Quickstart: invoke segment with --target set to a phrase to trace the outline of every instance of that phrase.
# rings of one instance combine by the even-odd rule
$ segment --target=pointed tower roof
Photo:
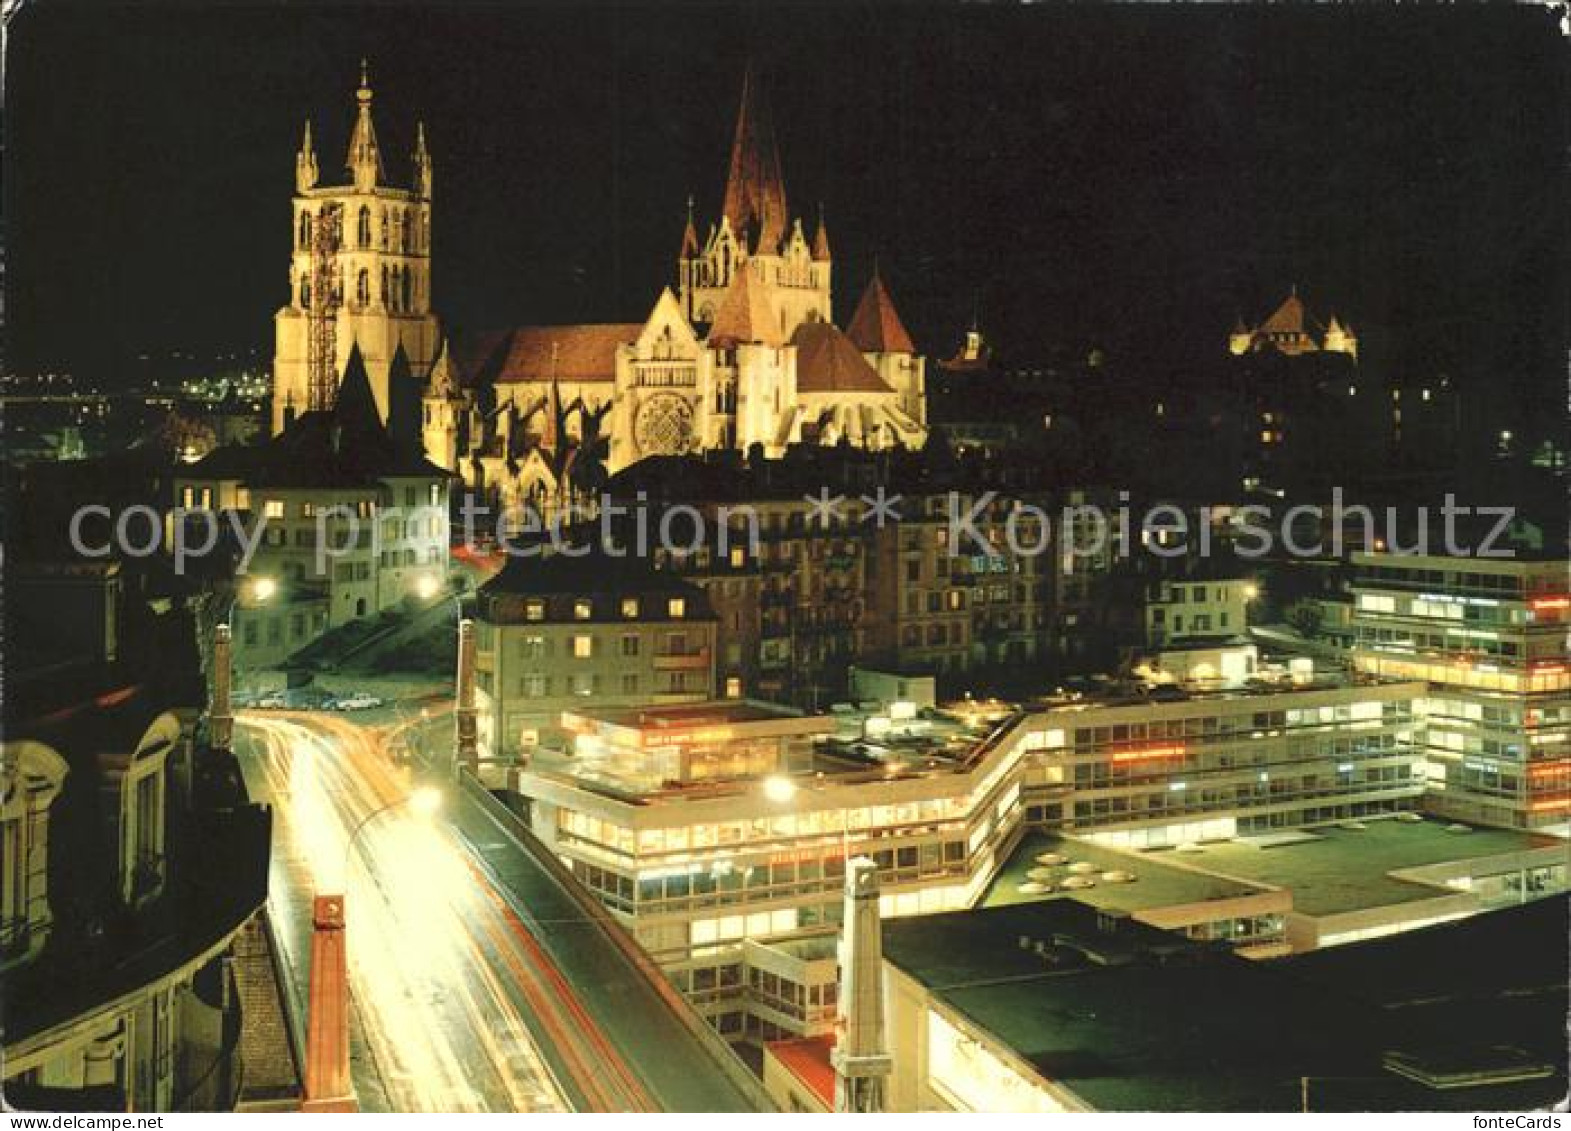
[[[750,241],[752,252],[759,254],[773,254],[786,232],[788,209],[772,119],[763,85],[749,61],[744,78],[722,210],[737,235],[745,240],[750,233],[756,233],[756,242]]]
[[[385,179],[385,172],[371,114],[372,92],[369,85],[367,61],[362,60],[360,86],[356,93],[358,115],[351,135],[345,166],[355,177],[357,187],[370,187]]]
[[[427,144],[423,121],[418,121],[415,147],[412,155],[413,173],[413,186],[421,195],[429,197],[431,193],[432,169],[432,162]]]
[[[721,302],[709,331],[708,341],[709,345],[727,347],[742,343],[756,342],[778,347],[783,344],[783,338],[776,318],[768,302],[762,286],[753,276],[753,272],[744,265],[738,272]]]
[[[860,300],[846,332],[851,341],[865,353],[916,353],[915,347],[897,312],[876,265],[873,276]]]
[[[1297,294],[1296,285],[1291,294],[1261,326],[1259,331],[1268,334],[1300,334],[1305,332],[1306,314],[1304,304]]]
[[[684,260],[694,258],[699,254],[699,244],[694,221],[694,200],[690,194],[687,200],[687,210],[686,221],[679,258]]]
[[[829,261],[831,257],[830,246],[821,203],[818,210],[818,222],[812,249],[812,258],[817,261]]]
[[[297,184],[297,191],[303,193],[315,186],[318,179],[318,166],[314,148],[310,118],[305,120],[301,147],[297,154],[296,180]]]
[[[352,345],[343,376],[337,391],[332,412],[335,422],[349,432],[382,431],[381,420],[370,385],[369,375],[357,340]]]
[[[460,396],[459,384],[452,359],[449,339],[444,336],[438,344],[438,349],[427,378],[428,396],[446,399],[453,399]]]

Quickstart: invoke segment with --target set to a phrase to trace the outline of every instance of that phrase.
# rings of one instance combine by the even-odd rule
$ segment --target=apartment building
[[[1381,677],[1427,680],[1426,807],[1457,820],[1565,833],[1571,825],[1571,676],[1565,643],[1571,603],[1567,593],[1568,562],[1564,559],[1488,559],[1360,553],[1353,556],[1353,662],[1359,670]]]
[[[328,630],[413,599],[427,599],[446,585],[448,544],[447,472],[426,460],[418,450],[394,442],[380,422],[356,350],[334,409],[304,414],[264,445],[220,447],[176,476],[170,524],[183,520],[190,532],[187,545],[199,546],[213,527],[226,536],[237,525],[258,541],[245,570],[253,595],[262,579],[271,598],[241,602],[233,623],[239,656],[248,668],[278,662]]]
[[[482,757],[508,760],[525,755],[542,744],[559,745],[565,738],[558,724],[562,712],[589,703],[610,707],[706,700],[714,696],[716,620],[703,590],[641,558],[587,547],[543,556],[514,558],[478,591],[475,607],[478,729]]]
[[[4,978],[6,1014],[0,1074],[8,1107],[52,1111],[232,1110],[241,1096],[243,1073],[236,1050],[243,1018],[231,957],[236,940],[266,901],[270,835],[269,811],[247,803],[237,766],[226,752],[206,748],[194,732],[203,690],[190,618],[177,611],[154,615],[147,611],[117,653],[88,651],[71,662],[33,670],[25,650],[8,669],[0,769],[0,975]]]
[[[1179,645],[1200,640],[1213,640],[1243,633],[1247,628],[1247,607],[1257,594],[1255,583],[1247,577],[1219,578],[1183,578],[1155,580],[1148,585],[1144,607],[1146,644],[1155,647]]]

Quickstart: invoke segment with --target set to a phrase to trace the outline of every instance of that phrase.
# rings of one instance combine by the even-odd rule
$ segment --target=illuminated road
[[[758,1099],[723,1073],[705,1071],[704,1056],[661,995],[605,941],[603,927],[585,920],[546,870],[512,842],[485,809],[450,782],[443,783],[444,811],[429,819],[402,802],[421,781],[389,753],[401,743],[403,725],[368,725],[330,714],[249,713],[237,730],[237,749],[253,797],[275,805],[275,849],[269,906],[297,1014],[306,999],[312,893],[347,889],[347,938],[353,1003],[352,1070],[363,1108],[399,1111],[616,1111],[757,1109]]]

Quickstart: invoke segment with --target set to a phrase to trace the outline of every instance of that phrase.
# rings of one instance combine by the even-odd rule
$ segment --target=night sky
[[[436,307],[460,331],[512,323],[641,319],[671,279],[689,191],[707,220],[718,205],[742,68],[750,53],[768,74],[792,210],[810,219],[823,201],[835,252],[837,318],[847,320],[876,254],[921,348],[945,357],[978,301],[984,327],[1011,358],[1100,347],[1136,372],[1172,373],[1219,356],[1235,314],[1262,319],[1295,282],[1314,310],[1350,318],[1392,377],[1451,372],[1478,401],[1515,415],[1542,411],[1564,399],[1567,302],[1567,56],[1551,10],[1526,6],[1462,9],[959,6],[588,7],[235,5],[105,7],[43,0],[14,18],[7,62],[5,192],[9,368],[64,366],[101,381],[130,380],[138,354],[271,352],[271,313],[286,298],[293,160],[304,118],[312,117],[324,179],[338,180],[361,55],[371,59],[377,128],[392,177],[406,180],[415,115],[424,117],[435,162]]]

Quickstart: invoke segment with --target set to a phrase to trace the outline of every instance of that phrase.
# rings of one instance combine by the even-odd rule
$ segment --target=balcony
[[[710,663],[710,651],[707,647],[690,650],[658,652],[652,658],[654,671],[689,671],[706,669]]]

